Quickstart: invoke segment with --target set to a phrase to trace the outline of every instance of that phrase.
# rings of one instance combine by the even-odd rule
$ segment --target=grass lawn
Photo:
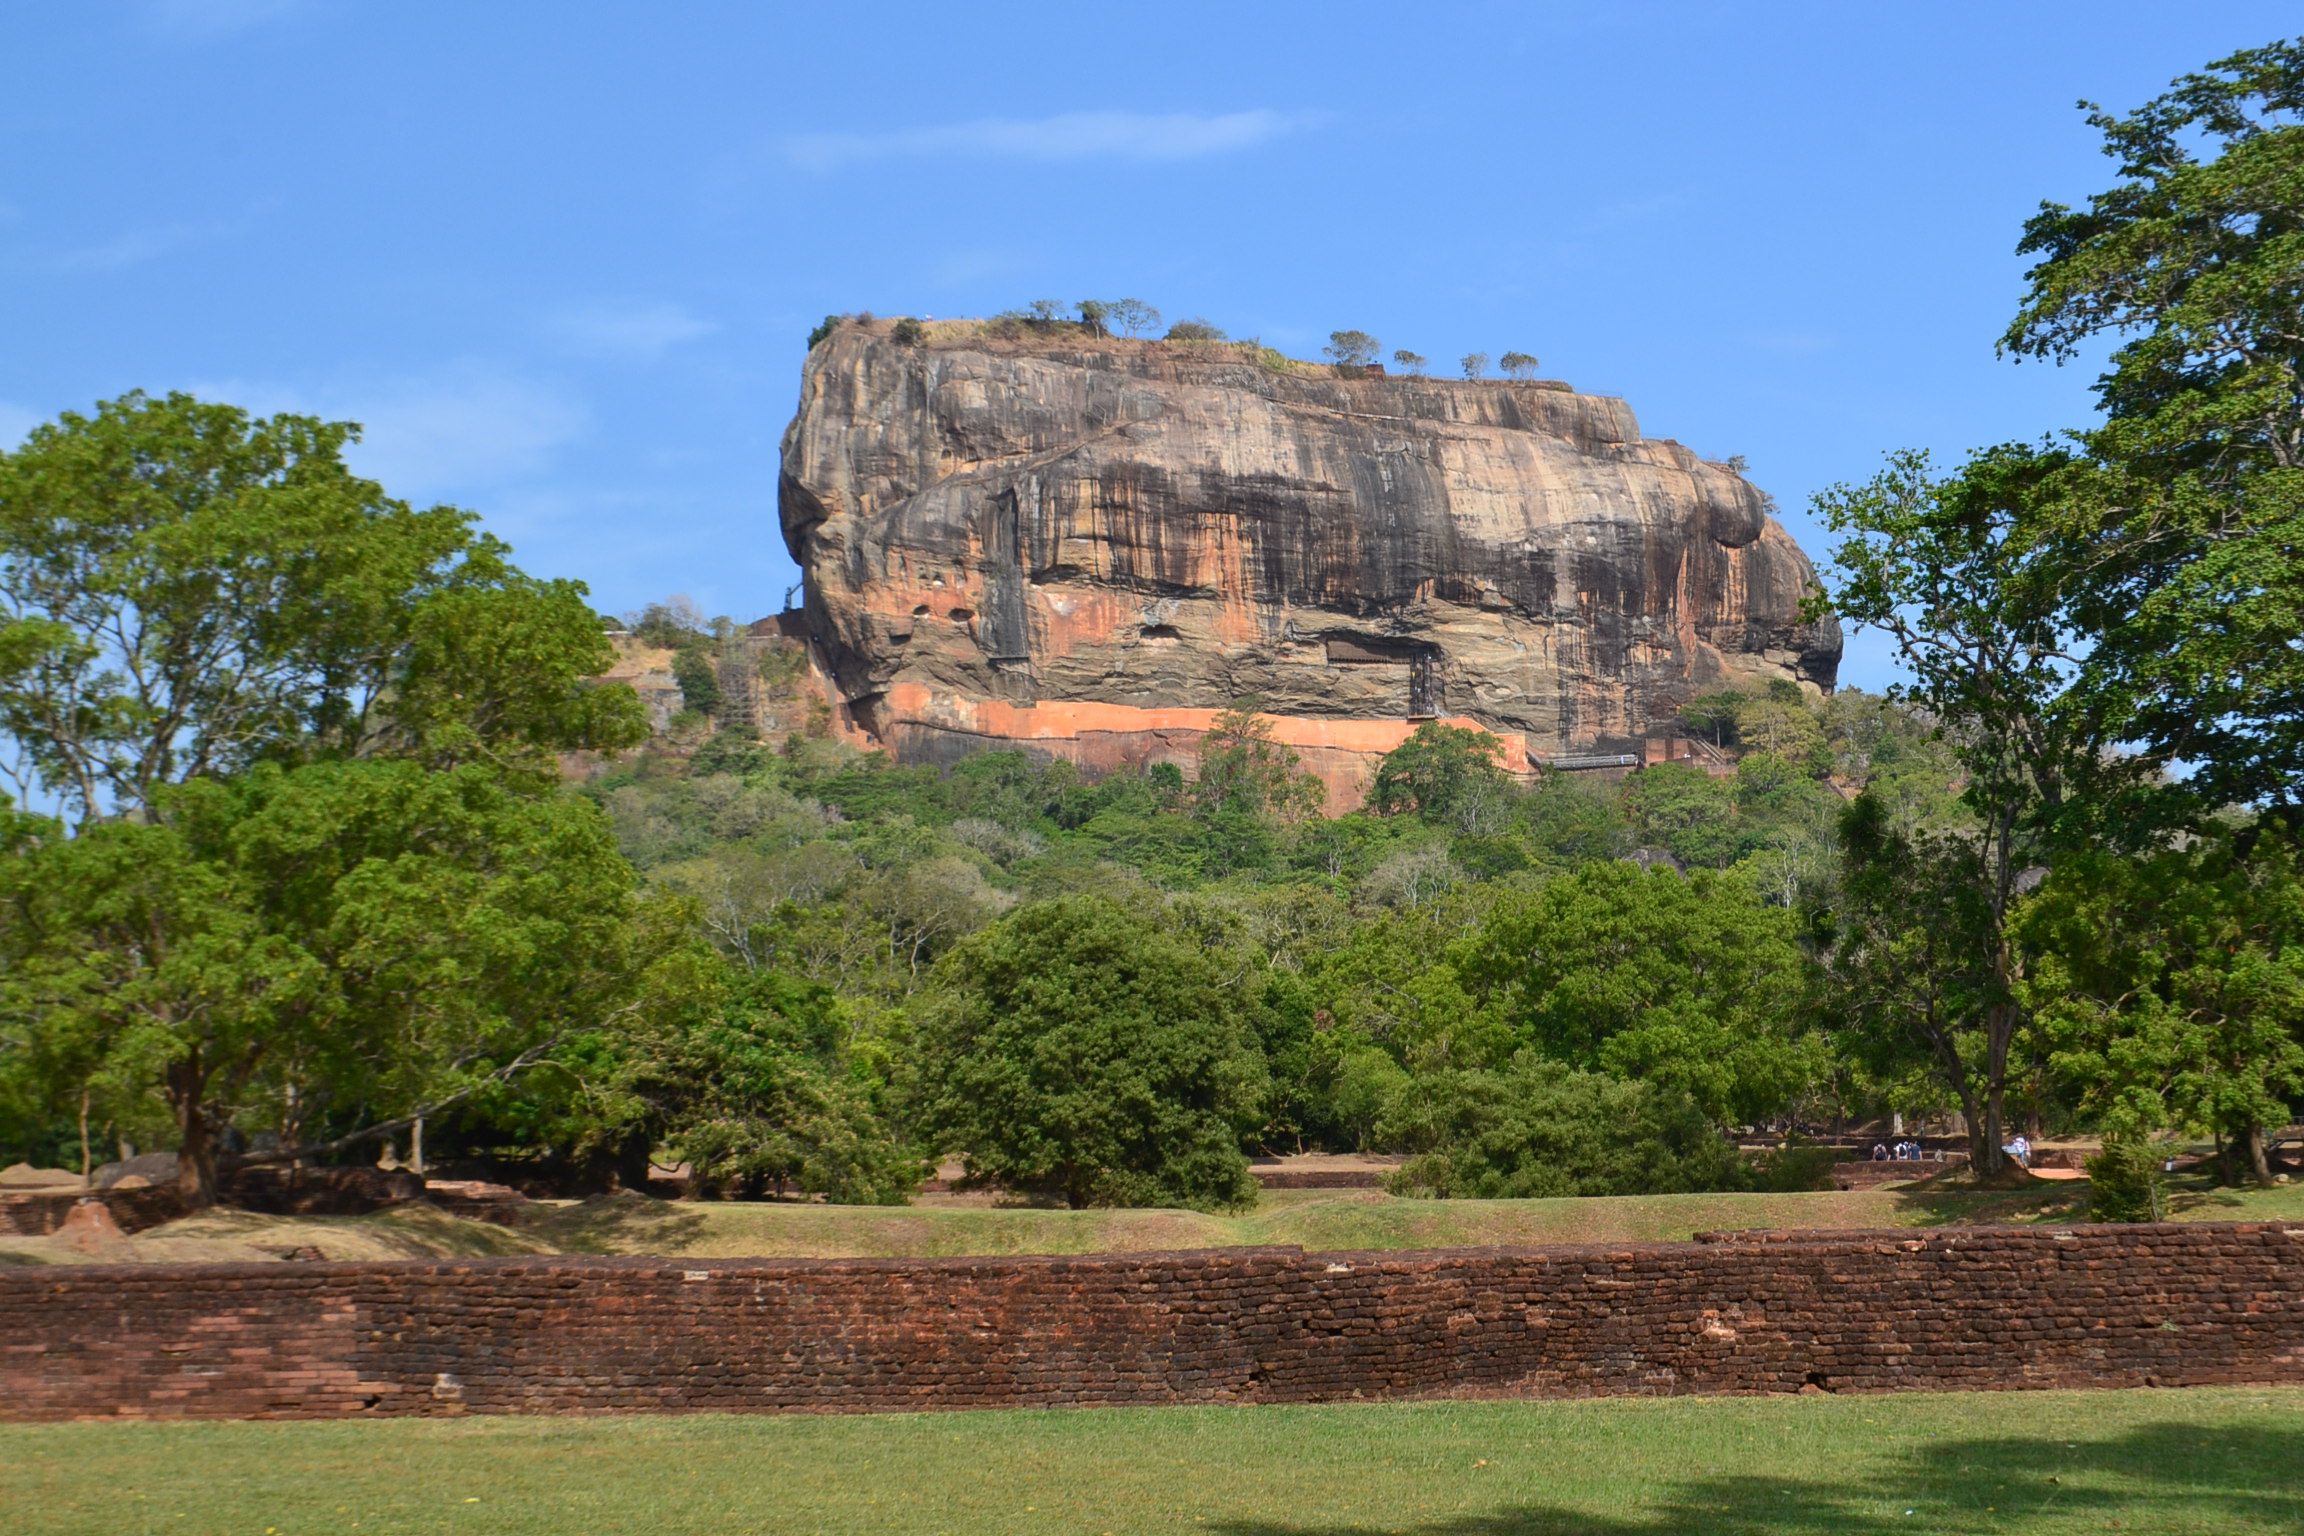
[[[663,1202],[632,1196],[553,1207],[519,1230],[460,1220],[428,1207],[403,1208],[364,1218],[285,1218],[219,1210],[138,1234],[116,1252],[74,1253],[47,1239],[0,1238],[0,1265],[119,1258],[171,1261],[275,1259],[283,1249],[310,1246],[335,1259],[413,1258],[488,1253],[556,1252],[711,1257],[887,1257],[1127,1251],[1292,1243],[1313,1251],[1678,1240],[1704,1230],[1742,1228],[1875,1228],[2080,1219],[2085,1211],[2086,1184],[2064,1183],[2005,1193],[1912,1189],[1786,1194],[1720,1194],[1506,1201],[1409,1201],[1371,1190],[1269,1192],[1251,1211],[1231,1216],[1165,1209],[1074,1211],[1015,1208],[836,1207],[820,1205]],[[2304,1219],[2304,1185],[2240,1191],[2201,1185],[2178,1190],[2174,1212],[2179,1219]]]
[[[1245,1536],[1753,1533],[2139,1533],[2291,1536],[2304,1527],[2304,1388],[2218,1390],[1058,1411],[836,1417],[679,1417],[286,1424],[93,1424],[0,1428],[0,1525],[32,1536],[140,1536],[144,1533],[580,1533],[887,1532],[910,1533],[1206,1532]]]

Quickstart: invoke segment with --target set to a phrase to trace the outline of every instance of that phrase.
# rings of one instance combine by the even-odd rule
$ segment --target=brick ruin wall
[[[1539,1397],[2302,1382],[2304,1368],[2304,1225],[2196,1225],[1731,1236],[1661,1246],[1331,1254],[1275,1249],[981,1260],[714,1261],[524,1258],[403,1263],[102,1267],[0,1270],[0,1418],[349,1416],[686,1410],[882,1410],[1076,1404],[1303,1402],[1454,1395]]]

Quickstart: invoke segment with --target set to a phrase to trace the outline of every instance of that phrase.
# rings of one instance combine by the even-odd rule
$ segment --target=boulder
[[[1191,759],[1214,713],[1250,696],[1331,789],[1331,810],[1357,803],[1379,757],[1429,717],[1496,732],[1509,767],[1637,750],[1693,693],[1780,678],[1817,691],[1833,684],[1842,643],[1836,622],[1801,617],[1815,573],[1760,491],[1733,468],[1641,432],[1626,403],[1549,383],[1345,376],[1316,365],[1269,366],[1238,347],[999,334],[973,322],[932,326],[927,345],[898,345],[883,326],[841,325],[806,359],[799,409],[783,440],[780,508],[783,537],[805,576],[802,625],[845,730],[908,761],[939,762],[985,746],[1020,746],[1096,768]]]

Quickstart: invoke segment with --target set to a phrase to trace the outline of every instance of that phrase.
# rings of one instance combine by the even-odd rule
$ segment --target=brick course
[[[1452,1395],[1535,1397],[2304,1382],[2304,1225],[2196,1225],[1723,1235],[1688,1244],[1325,1254],[1275,1248],[1081,1257],[831,1261],[508,1258],[405,1263],[135,1266],[0,1270],[0,1417],[295,1417],[689,1410],[882,1410],[1036,1405],[1318,1401]]]

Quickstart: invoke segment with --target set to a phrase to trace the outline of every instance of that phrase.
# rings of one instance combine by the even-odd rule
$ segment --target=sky
[[[1519,349],[1580,390],[1627,398],[1646,431],[1719,458],[1741,453],[1812,557],[1828,552],[1809,499],[1907,445],[1946,455],[2086,423],[2093,368],[2012,364],[1993,349],[2022,292],[2021,223],[2042,200],[2081,201],[2112,175],[2075,101],[2129,109],[2187,70],[2298,30],[2294,2],[1573,3],[1002,5],[562,0],[116,0],[0,9],[0,451],[40,421],[140,387],[362,422],[354,464],[401,498],[469,507],[537,574],[581,577],[610,613],[678,592],[739,619],[776,611],[798,577],[776,530],[777,443],[794,407],[807,330],[829,312],[980,316],[1045,298],[1133,296],[1308,358],[1340,327],[1436,358]],[[1894,675],[1878,637],[1852,638],[1843,680],[1877,688]]]

